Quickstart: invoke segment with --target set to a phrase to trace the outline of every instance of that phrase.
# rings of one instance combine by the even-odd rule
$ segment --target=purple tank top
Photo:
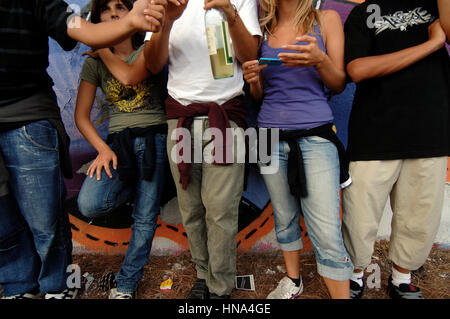
[[[266,128],[278,128],[287,130],[310,129],[333,121],[333,115],[328,103],[325,91],[325,87],[317,71],[314,67],[307,67],[303,68],[282,66],[269,66],[262,70],[263,83],[264,87],[264,95],[261,109],[258,115],[258,126]],[[280,48],[274,48],[270,47],[266,39],[261,46],[261,57],[276,58],[280,52],[293,52]],[[326,52],[324,41],[319,28],[316,23],[314,36],[317,38],[320,49]],[[298,42],[295,44],[308,44],[304,42]]]

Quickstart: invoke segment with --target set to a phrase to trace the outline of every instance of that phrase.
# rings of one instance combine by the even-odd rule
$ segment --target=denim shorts
[[[294,197],[290,191],[287,172],[288,164],[289,144],[285,141],[280,141],[277,148],[273,151],[271,161],[278,161],[279,168],[274,174],[262,174],[269,192],[274,211],[276,236],[282,250],[287,251],[295,251],[303,248],[300,224],[300,204],[304,217],[305,223],[315,254],[319,274],[324,277],[340,281],[348,280],[352,273],[353,267],[344,245],[341,231],[340,208],[340,171],[338,154],[335,146],[331,141],[315,136],[297,139],[302,152],[306,178],[307,196],[299,199]]]

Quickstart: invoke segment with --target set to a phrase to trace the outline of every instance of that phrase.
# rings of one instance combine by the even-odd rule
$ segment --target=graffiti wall
[[[65,204],[71,223],[74,245],[77,250],[107,253],[122,253],[126,251],[131,234],[132,213],[132,203],[125,203],[106,217],[90,220],[84,217],[79,213],[76,203],[77,195],[84,179],[85,164],[95,158],[96,152],[82,136],[75,125],[73,117],[80,71],[84,60],[82,53],[90,49],[84,45],[80,44],[71,52],[63,52],[56,43],[50,39],[50,60],[49,73],[55,81],[54,89],[57,95],[65,126],[71,138],[71,154],[74,172],[74,178],[66,181],[68,195]],[[273,252],[278,251],[278,247],[273,230],[274,225],[273,212],[269,197],[263,181],[256,169],[252,168],[249,175],[248,186],[242,197],[239,212],[239,231],[236,241],[239,251]],[[188,249],[187,237],[181,222],[176,197],[166,199],[158,220],[158,225],[153,246],[152,254],[169,254],[181,252]],[[330,103],[334,113],[337,133],[342,142],[346,145],[347,141],[347,124],[355,88],[353,84],[349,84],[344,92],[331,98]],[[99,90],[91,117],[101,135],[106,138],[107,128],[107,120],[105,116],[105,104],[102,95]],[[318,8],[337,10],[341,16],[343,23],[354,5],[363,1],[318,0],[316,4]],[[88,14],[89,0],[65,0],[76,9],[81,9],[82,13]],[[248,112],[248,122],[254,125],[256,113],[250,102],[246,105]],[[302,220],[301,224],[305,243],[305,250],[311,250],[311,244],[308,238],[307,230]]]

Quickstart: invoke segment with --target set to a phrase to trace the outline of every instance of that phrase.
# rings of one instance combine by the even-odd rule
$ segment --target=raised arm
[[[82,79],[79,86],[75,110],[75,122],[77,127],[81,133],[98,152],[98,155],[87,171],[87,174],[91,179],[96,172],[97,180],[100,180],[102,167],[108,175],[111,179],[112,175],[110,169],[110,162],[113,161],[113,168],[117,170],[117,158],[115,154],[99,135],[93,124],[90,120],[90,115],[96,92],[96,86]]]
[[[67,31],[69,36],[76,40],[84,43],[89,46],[97,48],[111,46],[120,42],[138,31],[150,31],[155,32],[159,31],[164,19],[165,11],[165,7],[167,4],[167,0],[139,0],[134,3],[133,8],[126,17],[117,21],[94,24],[78,17],[73,17],[68,25]]]
[[[376,56],[370,56],[356,59],[347,64],[347,71],[352,80],[356,83],[373,78],[386,76],[397,72],[404,69],[413,64],[423,59],[444,46],[446,40],[446,36],[438,19],[429,27],[429,40],[421,44],[402,50],[393,53]]]
[[[438,5],[440,18],[441,24],[446,34],[447,39],[447,43],[450,43],[450,1],[448,0],[438,0]]]
[[[159,33],[153,33],[150,40],[145,43],[144,53],[147,69],[150,70],[154,75],[160,72],[168,61],[169,36],[174,22],[182,15],[187,5],[189,0],[178,0],[178,4],[169,1],[166,12],[165,21]],[[196,1],[200,0],[193,0]]]
[[[229,27],[230,35],[232,39],[235,53],[237,60],[241,63],[251,60],[257,59],[259,36],[252,36],[246,28],[237,11],[234,6],[231,5],[230,0],[204,0],[205,4],[204,9],[207,10],[213,8],[220,8],[226,13]]]
[[[337,12],[330,10],[322,12],[322,32],[326,45],[327,53],[321,50],[318,45],[317,38],[312,36],[307,35],[296,38],[296,41],[307,42],[307,45],[287,45],[282,47],[288,50],[297,51],[292,53],[288,52],[283,52],[278,55],[285,66],[296,67],[307,67],[314,66],[317,70],[324,84],[331,90],[335,92],[340,93],[344,90],[346,85],[345,81],[346,77],[344,66],[344,43],[345,39],[341,19]]]
[[[146,65],[145,57],[143,52],[141,52],[136,60],[131,64],[129,64],[121,59],[119,57],[112,53],[110,49],[106,48],[98,50],[99,56],[112,75],[124,85],[127,86],[132,86],[137,84],[141,82],[147,78],[150,74],[149,70],[147,70]]]

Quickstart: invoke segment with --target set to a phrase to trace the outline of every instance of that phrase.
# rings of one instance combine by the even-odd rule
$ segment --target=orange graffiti
[[[447,172],[447,176],[446,181],[449,182],[450,182],[450,169],[449,171],[450,165],[450,156],[448,159]]]
[[[131,228],[117,228],[115,229],[93,225],[79,219],[70,214],[69,215],[69,220],[71,224],[72,234],[72,239],[86,248],[99,252],[107,254],[118,254],[125,253],[128,247],[132,232]],[[184,228],[181,224],[175,226],[161,221],[158,215],[157,226],[154,237],[162,237],[167,238],[175,242],[187,250],[189,248],[186,234]]]
[[[116,229],[98,226],[85,222],[70,214],[69,219],[71,224],[73,240],[85,247],[92,250],[106,254],[122,254],[126,252],[131,236],[131,228],[124,228]],[[245,252],[255,247],[256,243],[270,233],[274,228],[274,222],[273,209],[270,202],[259,217],[238,233],[236,241],[238,251]],[[174,225],[161,222],[160,217],[158,215],[157,227],[154,238],[161,237],[169,239],[186,249],[189,249],[187,235],[182,224]],[[304,250],[309,251],[312,247],[303,218],[301,218],[302,235],[304,240]]]

